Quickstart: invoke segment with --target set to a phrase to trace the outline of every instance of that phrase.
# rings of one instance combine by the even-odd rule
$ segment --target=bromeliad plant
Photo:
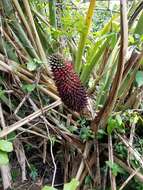
[[[58,139],[57,142],[63,146],[63,140],[71,144],[83,153],[83,158],[79,168],[72,160],[71,165],[76,167],[76,171],[70,171],[71,177],[76,177],[82,187],[85,178],[89,173],[92,178],[90,170],[95,163],[93,159],[94,155],[90,157],[91,151],[94,148],[88,142],[84,144],[80,138],[81,131],[77,128],[79,116],[75,113],[71,112],[74,117],[70,120],[67,116],[70,110],[58,111],[54,108],[61,104],[60,97],[67,106],[73,110],[79,112],[87,103],[85,88],[87,88],[88,97],[91,101],[92,122],[85,118],[88,131],[84,133],[94,143],[94,139],[97,132],[101,132],[101,127],[105,127],[109,122],[108,118],[113,116],[115,112],[133,108],[136,109],[143,105],[141,99],[137,101],[137,96],[141,93],[143,84],[141,78],[143,77],[142,64],[143,49],[142,51],[143,33],[143,16],[140,12],[143,2],[131,6],[127,16],[126,2],[120,0],[120,11],[113,15],[100,31],[94,31],[97,19],[93,19],[96,13],[96,0],[91,0],[86,10],[80,8],[81,4],[77,1],[72,2],[68,1],[66,3],[59,1],[52,0],[48,3],[35,1],[2,0],[0,3],[1,10],[0,29],[1,34],[0,39],[0,70],[1,74],[0,81],[0,99],[3,105],[6,106],[6,117],[8,112],[13,114],[15,119],[21,120],[10,126],[8,130],[4,129],[0,132],[0,138],[4,137],[13,131],[19,129],[24,125],[30,126],[30,122],[38,128],[38,123],[33,119],[38,118],[44,122],[46,130],[41,129],[33,133],[47,140],[48,133],[48,140],[51,139],[50,132],[47,127],[48,126]],[[52,77],[51,68],[48,62],[49,58],[53,53],[61,52],[64,60],[72,58],[72,61],[66,61],[71,64],[62,70],[63,64],[50,60],[58,89],[60,93],[58,93]],[[67,176],[68,164],[67,162],[67,166],[64,179],[66,183],[69,178],[69,173]],[[70,86],[73,90],[71,95],[64,93]],[[65,126],[72,125],[74,133],[72,134]],[[43,116],[47,109],[49,111],[48,115]],[[138,15],[139,20],[135,22],[134,21]],[[55,176],[55,172],[54,175],[52,184],[54,184]],[[61,121],[57,120],[58,117],[62,117]],[[49,104],[55,99],[55,103]],[[129,27],[128,24],[127,17],[129,18]],[[53,144],[50,140],[52,150]],[[54,158],[51,150],[51,157]],[[65,82],[63,86],[62,79]],[[48,107],[42,107],[48,104]],[[55,162],[52,159],[54,167]],[[86,163],[89,159],[89,165]],[[111,126],[112,129],[117,127]],[[27,133],[31,133],[30,129]],[[66,157],[68,152],[65,152]],[[110,166],[115,164],[110,163]],[[111,144],[111,137],[109,141]],[[98,141],[96,145],[98,148]]]

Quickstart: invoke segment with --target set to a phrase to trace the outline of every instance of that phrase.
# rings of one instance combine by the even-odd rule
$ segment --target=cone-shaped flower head
[[[53,55],[49,57],[49,61],[54,78],[55,83],[57,87],[59,94],[64,104],[70,109],[74,111],[80,112],[87,104],[87,94],[85,90],[85,89],[81,83],[79,78],[77,74],[74,72],[73,67],[70,61],[66,61],[61,54],[53,54]]]

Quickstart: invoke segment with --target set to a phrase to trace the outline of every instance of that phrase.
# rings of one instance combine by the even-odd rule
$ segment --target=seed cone
[[[49,57],[49,61],[54,78],[55,83],[57,87],[61,99],[66,106],[70,109],[74,111],[80,112],[82,109],[86,107],[87,103],[87,95],[85,89],[81,83],[79,78],[77,74],[74,71],[71,62],[64,60],[64,59],[61,54],[53,54],[53,55]]]

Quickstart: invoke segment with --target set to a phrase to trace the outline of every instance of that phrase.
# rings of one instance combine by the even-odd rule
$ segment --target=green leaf
[[[115,128],[118,129],[122,129],[124,125],[124,124],[120,115],[118,114],[114,117],[115,118],[111,117],[108,119],[108,123],[107,130],[108,134],[111,134],[112,132]]]
[[[86,176],[85,179],[85,184],[88,185],[92,184],[92,180],[91,176]]]
[[[38,176],[37,168],[32,164],[33,165],[30,165],[31,172],[30,173],[30,177],[31,177],[33,181],[35,181],[37,176]]]
[[[99,129],[97,134],[97,138],[100,139],[104,138],[106,136],[104,135],[108,135],[107,134],[104,129]]]
[[[110,117],[108,120],[108,124],[107,129],[108,134],[111,134],[113,130],[117,127],[117,121],[114,119]]]
[[[9,142],[13,142],[16,137],[16,132],[14,131],[12,132],[7,135],[7,139]]]
[[[6,140],[0,140],[0,150],[7,152],[9,152],[13,151],[13,147],[11,142],[9,142]]]
[[[9,163],[8,154],[6,152],[0,151],[0,166],[5,165]]]
[[[45,186],[41,189],[44,190],[58,190],[54,188],[55,187],[47,186]]]
[[[132,124],[136,124],[138,122],[139,118],[139,116],[135,113],[131,115],[129,119],[130,119],[130,123]]]
[[[79,183],[76,179],[72,179],[71,182],[68,183],[64,185],[64,190],[76,190],[77,186],[78,188]]]
[[[92,131],[89,127],[82,127],[80,131],[80,138],[84,141],[91,139],[95,138],[94,137],[94,135]]]
[[[123,122],[122,123],[122,119],[120,115],[118,115],[120,114],[116,115],[116,117],[115,117],[117,122],[119,126],[121,126]]]
[[[135,77],[138,87],[141,87],[143,84],[143,71],[137,71],[136,75],[136,79]]]
[[[26,91],[27,92],[32,93],[30,92],[34,91],[35,87],[36,89],[36,84],[24,84],[22,87],[22,89]]]
[[[129,42],[133,44],[135,43],[135,40],[133,36],[131,35],[129,35]]]
[[[112,174],[115,176],[117,176],[118,173],[124,173],[124,171],[120,166],[115,163],[113,163],[110,161],[106,161],[106,163],[112,171]]]
[[[35,62],[35,61],[30,60],[27,64],[27,68],[29,71],[33,71],[36,70],[37,66]]]

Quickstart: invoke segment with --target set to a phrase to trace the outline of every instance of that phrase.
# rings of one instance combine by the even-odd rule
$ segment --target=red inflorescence
[[[85,89],[81,83],[79,78],[77,74],[74,71],[72,65],[69,61],[65,61],[61,54],[53,54],[49,59],[49,63],[50,63],[54,78],[55,83],[57,87],[59,94],[64,104],[69,108],[74,111],[80,112],[87,104],[87,95]]]

